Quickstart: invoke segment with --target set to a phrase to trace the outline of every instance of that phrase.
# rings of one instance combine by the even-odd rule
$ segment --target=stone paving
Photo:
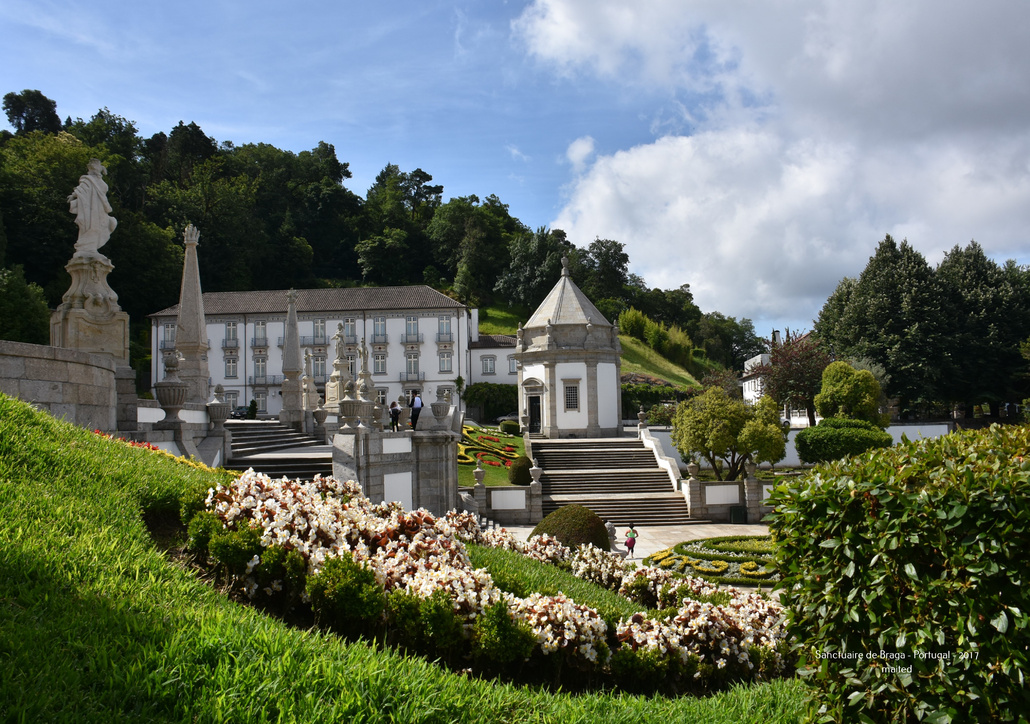
[[[633,558],[640,559],[681,542],[712,537],[738,535],[768,535],[769,531],[768,526],[757,524],[744,524],[713,523],[703,524],[640,527],[636,528],[638,535]],[[507,526],[508,530],[523,540],[528,538],[534,527],[529,526]],[[612,549],[625,554],[625,528],[619,528],[618,533],[617,546]]]

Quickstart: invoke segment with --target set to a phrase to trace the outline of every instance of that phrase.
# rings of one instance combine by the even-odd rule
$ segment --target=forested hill
[[[404,170],[388,162],[362,197],[345,186],[351,171],[330,143],[319,142],[309,151],[294,153],[264,143],[240,145],[211,138],[196,123],[184,123],[144,139],[132,122],[105,108],[89,119],[59,119],[56,103],[35,90],[6,94],[3,107],[15,132],[0,131],[0,267],[23,267],[25,280],[43,287],[48,305],[57,306],[69,282],[64,266],[72,255],[77,232],[66,199],[92,156],[104,162],[117,228],[103,251],[116,265],[109,281],[138,330],[146,315],[177,302],[182,262],[182,230],[189,221],[200,229],[202,286],[207,291],[297,288],[340,285],[427,283],[472,306],[511,303],[535,307],[559,277],[563,253],[570,257],[572,277],[610,320],[632,305],[660,324],[680,327],[714,361],[737,368],[762,345],[749,321],[701,311],[694,303],[688,284],[672,290],[649,289],[644,280],[628,272],[629,258],[621,242],[599,238],[577,248],[560,229],[529,228],[496,195],[455,197],[444,202],[445,190],[423,169]]]

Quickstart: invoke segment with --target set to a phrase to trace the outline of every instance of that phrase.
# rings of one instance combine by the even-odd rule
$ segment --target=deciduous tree
[[[815,396],[821,391],[823,371],[831,361],[819,340],[807,334],[792,334],[788,329],[782,343],[771,347],[769,364],[756,366],[752,371],[762,377],[764,393],[781,405],[785,405],[793,409],[806,409],[810,425],[815,425]]]

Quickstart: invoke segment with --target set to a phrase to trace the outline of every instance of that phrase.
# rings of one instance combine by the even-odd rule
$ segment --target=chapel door
[[[541,397],[538,395],[528,396],[529,422],[529,433],[539,433],[541,429]]]

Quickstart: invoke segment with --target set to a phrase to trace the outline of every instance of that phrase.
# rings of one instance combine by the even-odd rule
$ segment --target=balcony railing
[[[263,376],[249,376],[249,385],[264,386],[281,385],[284,379],[283,375],[267,375]]]
[[[344,344],[349,345],[357,345],[357,338],[356,334],[343,334],[343,340]]]
[[[238,349],[239,345],[239,341],[238,338],[223,338],[222,343],[222,349]]]
[[[453,343],[454,339],[453,338],[454,336],[452,332],[438,332],[437,335],[437,343]]]
[[[417,381],[425,381],[425,372],[400,372],[400,381],[404,382]]]
[[[160,339],[159,349],[164,350],[175,349],[175,340]]]
[[[301,336],[300,339],[301,346],[326,346],[328,343],[328,338],[324,335],[317,336]]]
[[[255,337],[251,339],[250,347],[255,348],[263,348],[269,346],[268,337]]]
[[[407,344],[419,344],[423,342],[424,335],[421,333],[412,334],[410,333],[405,333],[402,337],[402,343]]]
[[[372,334],[372,344],[388,344],[388,335],[384,333],[385,334]]]

